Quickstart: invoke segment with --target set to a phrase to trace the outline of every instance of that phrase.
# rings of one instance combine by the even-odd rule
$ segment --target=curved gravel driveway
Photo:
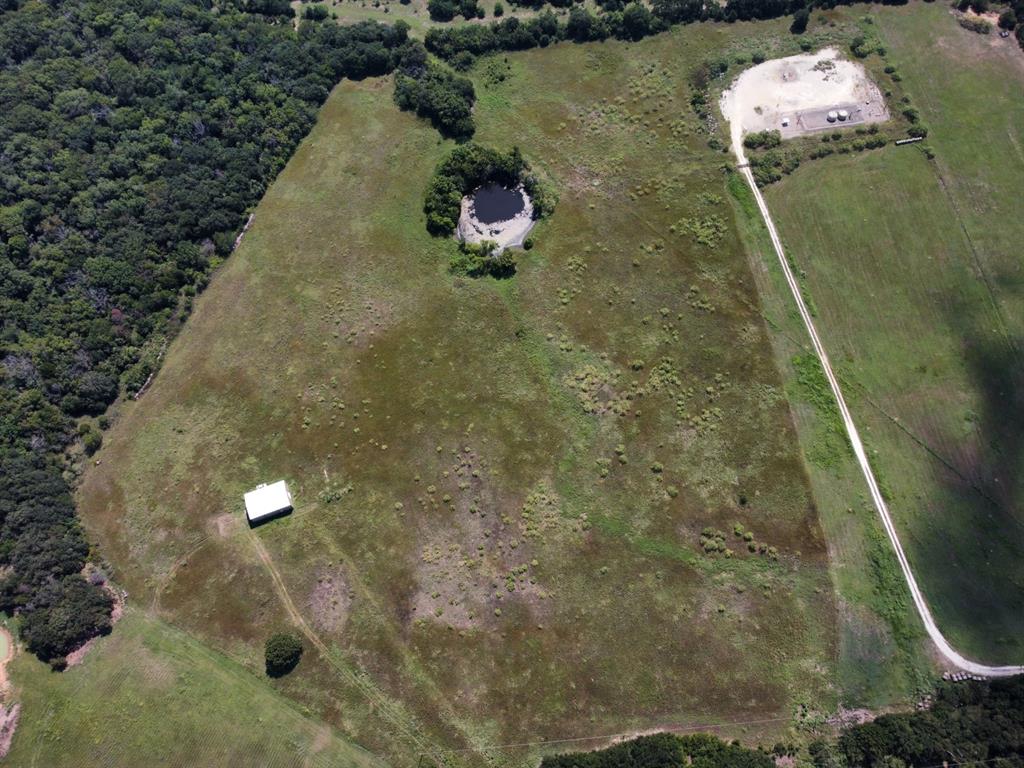
[[[954,649],[938,628],[915,578],[884,499],[870,465],[857,430],[801,292],[800,287],[785,256],[781,241],[769,211],[748,164],[735,125],[733,131],[733,150],[737,158],[740,170],[753,193],[790,289],[841,414],[848,437],[886,531],[897,557],[905,580],[911,593],[915,606],[929,636],[939,651],[950,663],[967,672],[988,677],[1001,677],[1024,674],[1024,665],[989,666],[967,658]]]

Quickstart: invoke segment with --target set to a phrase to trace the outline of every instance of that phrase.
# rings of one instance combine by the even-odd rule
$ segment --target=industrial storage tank
[[[838,113],[834,110],[832,110],[827,113],[827,118],[828,122],[835,122],[838,117]]]
[[[849,112],[844,109],[838,111],[838,117],[839,121],[846,121],[849,117]]]

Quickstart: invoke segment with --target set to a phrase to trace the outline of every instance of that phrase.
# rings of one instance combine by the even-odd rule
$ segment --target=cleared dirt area
[[[743,72],[722,96],[720,105],[723,115],[730,121],[732,141],[738,147],[745,133],[778,129],[784,138],[790,138],[817,131],[855,124],[885,122],[889,117],[883,96],[860,64],[841,58],[837,49],[829,47],[816,52],[767,61]],[[830,121],[827,114],[832,111],[848,113],[845,120]]]

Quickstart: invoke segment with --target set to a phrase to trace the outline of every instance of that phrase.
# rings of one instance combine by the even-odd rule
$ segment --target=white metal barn
[[[261,484],[255,489],[244,494],[244,499],[246,510],[246,516],[251,526],[265,521],[277,516],[289,513],[293,507],[292,499],[284,479],[270,484]]]

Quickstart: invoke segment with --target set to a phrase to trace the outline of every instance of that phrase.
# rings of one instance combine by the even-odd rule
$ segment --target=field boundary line
[[[871,467],[857,429],[801,291],[801,287],[787,259],[779,234],[744,154],[741,141],[737,135],[732,145],[741,173],[753,194],[792,295],[841,414],[848,437],[872,498],[889,538],[918,613],[930,638],[941,654],[956,667],[975,674],[993,677],[1003,677],[1024,673],[1024,665],[1008,665],[990,666],[969,659],[955,650],[938,628],[911,568],[885,501]]]

